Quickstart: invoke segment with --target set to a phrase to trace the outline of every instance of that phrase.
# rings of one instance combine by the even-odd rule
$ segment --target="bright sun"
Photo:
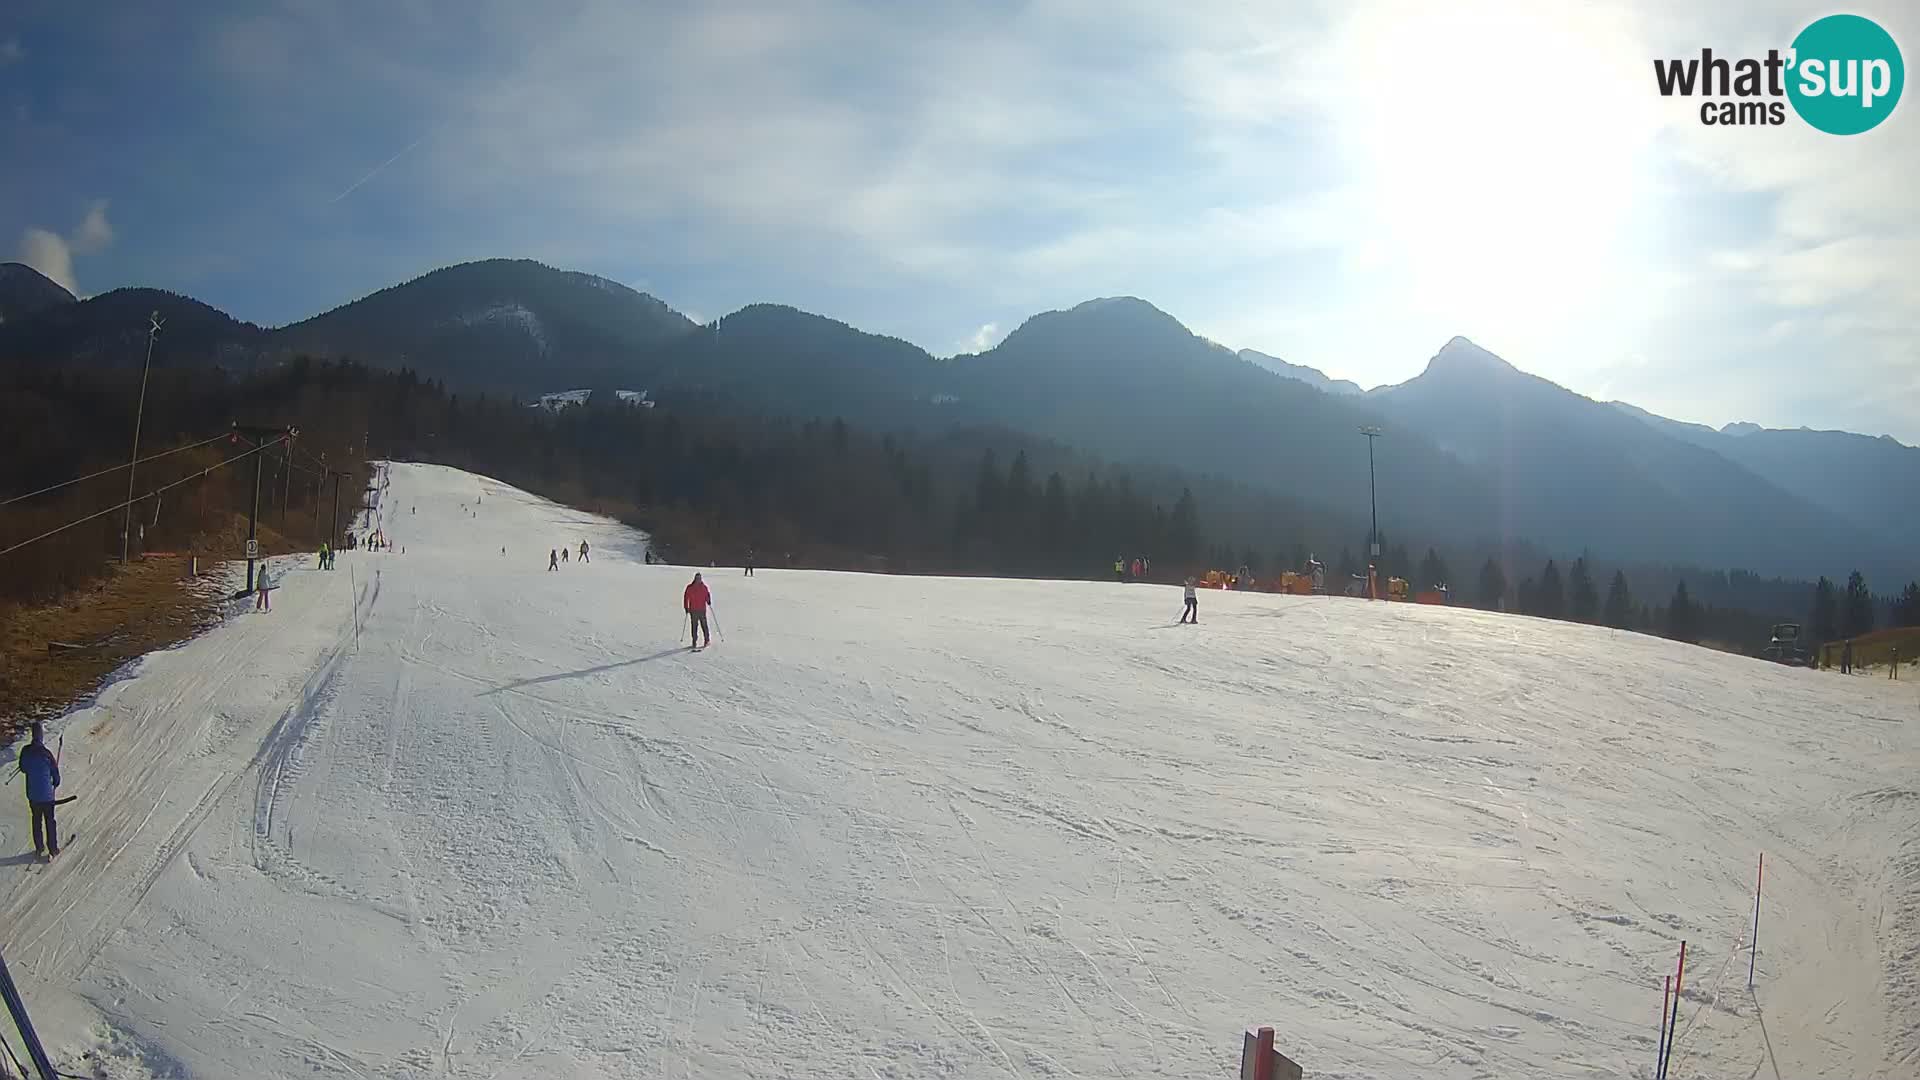
[[[1641,195],[1644,148],[1654,128],[1644,58],[1617,17],[1577,6],[1477,0],[1471,3],[1390,5],[1355,15],[1341,40],[1348,106],[1340,111],[1346,153],[1376,215],[1361,251],[1372,270],[1399,278],[1415,309],[1468,332],[1495,332],[1505,340],[1546,338],[1572,315],[1623,285],[1623,231]]]

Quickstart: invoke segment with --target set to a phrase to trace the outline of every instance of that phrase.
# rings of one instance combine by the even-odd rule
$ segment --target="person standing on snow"
[[[1117,582],[1126,583],[1126,563],[1122,557],[1116,557],[1114,564],[1114,570]]]
[[[557,571],[559,567],[558,564],[558,552],[554,549],[550,549],[550,554],[549,571]]]
[[[58,762],[54,754],[45,746],[43,726],[38,722],[31,725],[31,741],[19,752],[18,767],[25,779],[32,820],[32,833],[37,855],[44,857],[59,854],[60,847],[55,814],[57,790],[61,782]]]
[[[1197,597],[1195,580],[1191,575],[1185,579],[1184,588],[1184,610],[1179,623],[1197,625]]]
[[[270,612],[270,593],[273,587],[270,581],[267,567],[263,563],[258,570],[255,583],[256,593],[256,611],[263,611]]]
[[[590,562],[589,555],[589,547],[588,542],[583,539],[580,544],[579,553],[579,558],[582,563]]]
[[[701,647],[703,633],[707,644],[711,644],[711,632],[708,626],[708,611],[713,602],[708,586],[703,582],[701,574],[696,573],[683,593],[683,606],[690,619],[694,649]]]
[[[750,546],[747,553],[743,569],[744,571],[743,576],[753,576],[754,572],[755,558],[755,554],[754,549]]]

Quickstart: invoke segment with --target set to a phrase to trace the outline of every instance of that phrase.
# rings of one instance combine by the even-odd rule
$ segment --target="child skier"
[[[1184,610],[1179,623],[1197,625],[1197,599],[1195,579],[1190,576],[1185,579],[1184,588]]]

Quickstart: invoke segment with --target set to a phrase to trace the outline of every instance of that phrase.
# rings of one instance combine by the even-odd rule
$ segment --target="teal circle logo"
[[[1851,135],[1868,131],[1883,121],[1897,105],[1904,85],[1904,64],[1898,47],[1891,35],[1872,20],[1849,13],[1824,17],[1804,28],[1792,43],[1792,73],[1787,90],[1793,109],[1810,125],[1828,134]]]

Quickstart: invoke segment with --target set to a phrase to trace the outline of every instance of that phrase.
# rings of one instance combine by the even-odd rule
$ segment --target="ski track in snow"
[[[644,539],[617,525],[448,468],[396,465],[376,519],[408,554],[341,552],[335,573],[283,559],[274,613],[240,611],[183,647],[158,653],[64,720],[70,849],[50,866],[0,865],[0,946],[67,1070],[102,1077],[1226,1077],[1236,1072],[1241,1027],[1265,1021],[1315,1078],[1650,1077],[1661,979],[1685,937],[1690,961],[1671,1077],[1912,1078],[1920,1069],[1920,687],[1791,670],[1628,634],[1471,612],[1334,599],[1203,593],[1199,627],[1177,627],[1178,591],[1147,586],[714,570],[718,644],[691,656],[677,602],[689,570],[640,564]],[[1768,853],[1757,997],[1744,987],[1755,858]],[[9,853],[28,848],[25,806],[11,800],[0,821]],[[594,561],[546,572],[546,550],[584,540]]]

